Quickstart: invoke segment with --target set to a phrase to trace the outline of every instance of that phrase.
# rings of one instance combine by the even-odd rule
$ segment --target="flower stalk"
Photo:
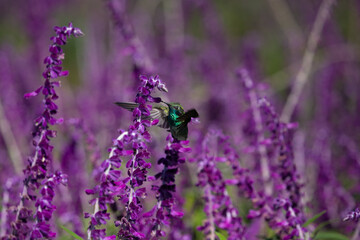
[[[54,187],[60,183],[66,184],[67,175],[57,172],[53,175],[49,175],[48,168],[52,161],[52,151],[54,147],[50,144],[50,139],[56,137],[56,131],[49,129],[50,125],[61,124],[63,120],[53,117],[57,113],[58,107],[54,101],[59,98],[54,88],[60,86],[60,81],[52,81],[58,77],[67,76],[68,72],[62,70],[61,64],[64,58],[64,54],[61,47],[67,43],[67,39],[71,36],[78,37],[83,35],[80,29],[74,28],[71,23],[67,26],[63,27],[55,27],[54,29],[56,36],[49,38],[53,42],[49,49],[50,55],[44,59],[46,67],[43,73],[44,80],[44,84],[34,91],[24,95],[25,99],[36,96],[41,92],[44,96],[44,111],[35,121],[35,129],[33,133],[33,143],[35,150],[34,156],[28,159],[28,165],[24,171],[25,176],[23,189],[20,202],[17,208],[17,212],[15,220],[12,225],[12,235],[20,239],[24,239],[30,237],[30,239],[45,238],[54,238],[56,234],[50,231],[49,221],[55,208],[51,203],[54,196]],[[35,223],[32,227],[28,224],[32,219],[32,210],[26,207],[26,200],[34,201],[37,210],[35,214]],[[37,199],[36,192],[40,188],[41,197]]]

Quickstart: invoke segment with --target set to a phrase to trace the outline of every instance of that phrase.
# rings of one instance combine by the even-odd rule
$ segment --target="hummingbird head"
[[[171,103],[170,102],[169,107],[174,109],[181,114],[181,115],[185,113],[184,109],[183,108],[180,103]]]
[[[175,112],[176,112],[180,115],[184,114],[185,112],[183,108],[180,103],[170,103],[162,102],[165,103],[169,108],[169,110],[175,110]]]

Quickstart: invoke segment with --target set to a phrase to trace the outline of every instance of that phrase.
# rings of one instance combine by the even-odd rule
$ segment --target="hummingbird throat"
[[[168,122],[169,120],[170,125],[175,126],[177,126],[181,124],[181,121],[177,121],[177,118],[180,116],[178,115],[176,110],[172,108],[170,108],[169,111]]]

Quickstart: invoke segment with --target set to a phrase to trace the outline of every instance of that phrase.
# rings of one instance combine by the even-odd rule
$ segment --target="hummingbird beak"
[[[170,107],[170,104],[161,100],[161,102],[165,104]]]

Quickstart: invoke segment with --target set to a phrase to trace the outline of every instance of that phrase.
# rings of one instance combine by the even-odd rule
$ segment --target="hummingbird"
[[[152,109],[150,112],[150,116],[144,116],[145,119],[153,120],[158,119],[159,121],[156,126],[166,129],[171,132],[173,138],[179,140],[186,140],[188,136],[188,124],[191,120],[191,118],[198,118],[199,116],[198,112],[194,109],[191,109],[185,112],[183,108],[180,103],[169,103],[162,101],[160,103],[152,105]],[[140,105],[136,103],[126,102],[116,102],[115,104],[127,110],[132,111]]]

